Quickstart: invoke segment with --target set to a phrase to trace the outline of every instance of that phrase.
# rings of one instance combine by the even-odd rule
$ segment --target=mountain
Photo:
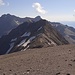
[[[63,21],[59,22],[62,23],[62,24],[71,26],[75,28],[75,21]]]
[[[58,30],[59,33],[63,35],[61,36],[65,36],[63,37],[71,44],[75,44],[75,28],[65,25],[62,24],[57,22],[50,22],[50,25],[51,23],[53,27]]]
[[[32,21],[30,21],[30,20],[26,22],[25,22],[14,29],[11,30],[9,34],[1,37],[0,40],[0,54],[6,54],[19,51],[25,51],[26,49],[41,48],[46,47],[50,47],[58,45],[69,44],[67,40],[65,40],[65,39],[61,34],[60,35],[58,31],[54,29],[48,21],[42,19],[36,22]]]
[[[8,34],[11,30],[15,28],[21,24],[28,21],[35,22],[36,22],[42,19],[40,16],[38,16],[34,18],[27,17],[23,18],[18,17],[14,15],[6,14],[5,14],[1,16],[0,19],[0,37],[1,37]],[[58,30],[59,33],[63,35],[61,36],[65,36],[63,37],[68,41],[70,42],[68,43],[74,44],[75,42],[75,28],[65,25],[62,24],[57,22],[50,22],[50,25],[51,23],[53,27],[57,30]]]
[[[36,16],[36,17],[31,20],[35,22],[36,22],[42,19],[40,16]]]
[[[23,18],[18,17],[13,15],[7,14],[5,14],[1,16],[0,19],[0,37],[7,34],[13,29],[17,27],[19,25],[26,21],[30,21],[28,20],[32,21],[36,21],[35,22],[41,19],[41,18],[42,17],[38,16],[34,18],[27,17]]]

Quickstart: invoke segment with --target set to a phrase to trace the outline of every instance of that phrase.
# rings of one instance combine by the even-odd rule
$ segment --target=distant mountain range
[[[29,20],[37,22],[35,21],[37,21],[42,17],[38,16],[34,18],[28,18],[30,17],[21,18],[13,15],[7,14],[5,14],[1,16],[0,19],[0,38],[3,34],[4,35],[8,34],[11,30],[15,28],[19,25],[25,22],[25,21],[29,21]]]
[[[63,25],[68,25],[75,28],[75,21],[62,21],[59,23],[65,24]]]
[[[24,51],[28,49],[35,48],[50,47],[59,45],[70,44],[74,44],[75,42],[75,29],[72,27],[67,26],[57,22],[50,22],[41,18],[42,17],[38,16],[34,18],[27,17],[25,18],[20,18],[13,15],[7,14],[3,15],[0,18],[0,37],[1,35],[0,42],[0,54],[6,54],[19,51]]]
[[[61,24],[62,23],[51,22],[52,26],[56,29],[57,29],[60,34],[62,34],[62,37],[63,35],[65,39],[71,44],[75,44],[75,28],[71,27],[70,26]]]

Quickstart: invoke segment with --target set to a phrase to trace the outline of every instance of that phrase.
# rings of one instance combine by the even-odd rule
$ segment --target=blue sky
[[[0,0],[0,17],[2,14],[6,14],[9,13],[17,16],[24,17],[34,17],[38,15],[39,15],[43,18],[45,18],[50,21],[75,21],[75,0]]]

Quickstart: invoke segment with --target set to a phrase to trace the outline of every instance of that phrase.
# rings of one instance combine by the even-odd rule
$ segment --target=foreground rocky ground
[[[5,55],[1,55],[0,58],[0,75],[75,75],[75,45],[62,45],[64,46],[49,47],[51,48],[47,47],[49,48],[43,48],[30,50],[19,52],[14,53]]]

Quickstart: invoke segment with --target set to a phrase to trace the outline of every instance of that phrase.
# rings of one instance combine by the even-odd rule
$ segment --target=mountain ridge
[[[60,34],[62,34],[62,37],[63,35],[65,39],[71,44],[75,44],[75,28],[72,27],[67,25],[64,25],[60,23],[52,22],[54,23],[51,23],[54,28],[57,29]]]
[[[32,49],[30,48],[35,48],[50,47],[59,45],[70,44],[74,44],[75,42],[75,29],[72,27],[67,26],[69,25],[64,25],[58,22],[51,22],[41,18],[40,16],[36,16],[35,18],[25,17],[27,18],[22,18],[22,19],[13,15],[7,14],[3,15],[0,18],[1,18],[4,20],[5,18],[6,22],[5,24],[8,23],[13,25],[11,21],[15,20],[17,21],[16,25],[19,21],[19,23],[15,28],[11,29],[11,30],[8,34],[4,35],[0,38],[0,54],[6,54],[19,51],[26,50],[29,48]],[[0,20],[1,22],[1,19]]]
[[[23,18],[18,17],[14,15],[9,14],[5,14],[1,16],[0,19],[0,37],[4,35],[7,35],[11,30],[15,28],[19,25],[27,21],[35,21],[35,22],[41,19],[41,18],[42,17],[38,16],[34,18],[27,17]]]
[[[58,32],[58,31],[53,28],[48,21],[42,19],[36,22],[30,22],[32,21],[25,22],[17,27],[18,28],[13,29],[9,34],[5,36],[0,39],[0,54],[2,51],[2,54],[15,52],[25,50],[28,48],[39,48],[51,46],[61,45],[65,44],[69,44],[67,40],[65,40],[65,38],[59,33]]]

